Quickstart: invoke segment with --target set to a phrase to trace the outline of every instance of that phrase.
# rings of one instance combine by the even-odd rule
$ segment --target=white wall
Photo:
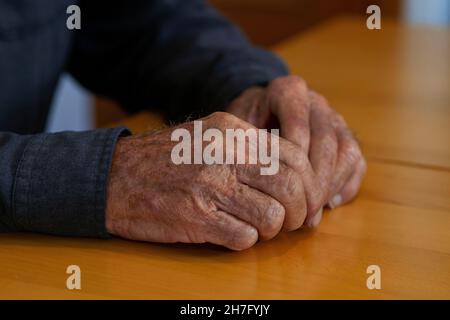
[[[403,16],[406,22],[413,24],[429,25],[440,26],[446,26],[450,25],[450,0],[403,0]]]
[[[54,132],[68,130],[79,131],[94,129],[94,113],[93,100],[91,95],[74,81],[69,75],[63,75],[58,85],[48,119],[46,131],[49,132]]]

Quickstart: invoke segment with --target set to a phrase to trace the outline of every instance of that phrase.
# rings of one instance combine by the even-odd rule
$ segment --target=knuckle
[[[348,143],[345,149],[345,156],[347,160],[347,162],[353,165],[358,163],[362,156],[360,149],[356,141],[352,140],[352,141]]]
[[[334,127],[338,128],[344,128],[348,125],[347,124],[343,116],[340,114],[334,111],[331,111],[332,115],[332,123]]]
[[[321,95],[316,92],[312,92],[311,95],[316,103],[317,104],[320,106],[328,106],[329,104],[328,100],[323,96]]]
[[[297,75],[290,75],[286,77],[286,82],[293,85],[305,87],[306,89],[306,82],[304,79]]]
[[[302,89],[306,89],[307,87],[305,80],[300,77],[296,75],[288,75],[290,76],[280,77],[272,81],[271,85],[271,89],[272,88],[277,91],[281,90],[285,90],[285,88],[292,87],[290,86],[301,87]]]
[[[344,118],[341,114],[330,108],[331,122],[334,128],[338,128],[345,129],[347,126],[347,124]]]
[[[299,196],[303,191],[303,187],[301,182],[301,178],[297,175],[295,171],[288,169],[285,179],[285,185],[284,192],[287,199],[291,201],[297,198],[299,198]]]
[[[237,117],[230,113],[224,112],[215,112],[211,115],[211,119],[216,123],[222,124],[233,123],[234,123],[239,120],[238,119]]]
[[[229,114],[225,112],[219,111],[212,113],[211,116],[213,118],[223,119],[228,117]]]
[[[289,168],[292,170],[298,171],[299,174],[302,174],[304,170],[308,169],[307,168],[306,164],[310,162],[307,155],[303,149],[301,147],[289,142],[288,143],[284,149],[284,153],[285,155],[289,160]]]
[[[320,137],[319,138],[321,142],[329,151],[334,150],[337,146],[337,138],[333,131],[327,128],[328,129],[321,130],[319,134]]]

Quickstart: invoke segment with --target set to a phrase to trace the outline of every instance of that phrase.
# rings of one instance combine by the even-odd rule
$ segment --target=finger
[[[309,158],[318,183],[323,193],[328,199],[332,180],[336,163],[338,145],[336,135],[330,119],[331,117],[330,108],[326,100],[315,92],[310,91],[311,105],[310,121],[311,131],[311,137],[309,154]],[[321,222],[323,207],[321,207],[317,213],[312,212],[308,216],[305,223],[311,228],[315,227]]]
[[[232,250],[240,251],[251,247],[258,241],[258,231],[250,225],[223,211],[216,211],[211,214],[210,220],[208,221],[204,231],[206,234],[206,241],[215,244],[224,246]]]
[[[295,76],[290,76],[274,80],[269,86],[267,92],[267,99],[269,108],[273,114],[277,117],[280,124],[281,134],[282,137],[300,146],[303,151],[307,153],[309,149],[310,130],[309,127],[309,116],[310,108],[307,84],[300,78]]]
[[[327,190],[322,188],[313,170],[307,154],[298,149],[299,148],[288,141],[282,141],[280,138],[280,162],[284,164],[289,168],[296,172],[300,177],[305,195],[305,197],[307,204],[307,216],[314,216],[326,203],[328,201],[327,194]]]
[[[281,163],[277,174],[270,176],[260,174],[260,168],[255,165],[242,165],[236,166],[237,170],[237,176],[240,182],[245,184],[264,193],[277,200],[284,208],[284,217],[283,230],[290,231],[300,228],[303,224],[307,214],[307,204],[301,178],[296,172]]]
[[[305,213],[315,214],[325,205],[328,200],[325,193],[320,189],[306,153],[301,150],[301,147],[283,138],[276,136],[278,148],[278,157],[272,160],[278,161],[281,169],[282,164],[291,169],[290,171],[283,174],[278,173],[270,176],[261,176],[260,166],[254,165],[250,175],[251,179],[243,179],[242,182],[272,196],[282,204],[285,208],[285,222],[283,228],[288,231],[298,229],[304,221],[306,217]],[[223,114],[222,125],[226,124],[235,128],[241,128],[246,129],[255,127],[230,114]],[[262,189],[271,186],[273,179],[279,175],[284,178],[276,185],[281,186],[281,192],[285,191],[285,197],[280,197],[273,189],[270,194]],[[272,140],[276,137],[272,134],[267,134],[267,150],[272,150]],[[253,167],[251,166],[238,168],[238,172],[244,168],[243,173]],[[256,181],[255,185],[251,184],[252,179]],[[257,177],[264,177],[258,181]],[[247,175],[241,174],[242,178]]]
[[[336,133],[330,119],[331,115],[327,109],[328,107],[327,102],[322,98],[316,94],[312,93],[312,105],[310,121],[311,133],[309,156],[310,161],[317,178],[324,189],[328,189],[333,177],[335,164],[336,165],[338,153],[338,145]]]
[[[317,182],[325,197],[323,201],[328,200],[336,163],[338,154],[338,145],[334,127],[332,125],[330,118],[331,116],[327,102],[321,97],[315,93],[311,93],[312,108],[310,116],[311,134],[309,157]],[[317,212],[314,212],[307,217],[306,224],[311,226],[315,221],[315,215],[321,211]]]
[[[302,177],[291,169],[283,174],[277,173],[275,175],[267,176],[261,174],[261,164],[256,165],[237,165],[232,167],[237,168],[237,172],[240,177],[240,182],[248,185],[258,190],[271,196],[281,203],[285,209],[285,217],[283,229],[288,231],[300,228],[306,218],[307,204],[302,183]],[[267,138],[267,150],[272,150],[272,139],[276,138],[278,143],[275,143],[278,149],[277,156],[274,161],[280,162],[279,153],[296,152],[300,154],[304,154],[300,149],[300,147],[284,139],[268,133]],[[221,126],[246,129],[255,127],[230,114],[221,114]],[[274,184],[274,180],[279,181]],[[303,157],[308,161],[306,156]]]
[[[222,199],[218,199],[218,204],[219,209],[229,213],[242,220],[248,223],[257,229],[260,239],[267,240],[276,236],[280,231],[283,225],[285,214],[285,210],[281,203],[270,196],[248,186],[244,184],[238,184],[238,186],[231,196],[228,196]]]
[[[330,207],[334,208],[342,203],[340,192],[344,186],[357,169],[358,164],[363,157],[358,144],[351,133],[347,128],[337,128],[338,146],[338,158],[332,184],[331,193],[332,198],[329,203]]]
[[[362,158],[359,162],[355,170],[352,175],[341,190],[337,194],[330,202],[330,207],[334,208],[349,202],[355,198],[359,191],[367,168],[366,161]]]

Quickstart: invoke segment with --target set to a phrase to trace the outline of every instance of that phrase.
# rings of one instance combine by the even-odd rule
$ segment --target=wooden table
[[[232,252],[208,245],[164,245],[132,242],[118,239],[108,240],[62,238],[40,235],[13,234],[0,236],[0,298],[282,298],[286,299],[309,298],[372,298],[376,299],[407,298],[450,298],[450,34],[450,30],[404,27],[383,19],[382,31],[367,31],[364,19],[344,17],[322,25],[308,33],[293,38],[275,48],[289,63],[295,73],[301,74],[313,87],[327,96],[334,107],[344,115],[360,139],[370,165],[359,198],[350,205],[325,213],[322,223],[316,231],[300,231],[281,235],[271,241],[257,244],[254,248],[241,252]],[[66,267],[72,264],[80,265],[82,272],[82,291],[66,290]],[[368,290],[366,286],[366,268],[373,264],[381,267],[382,290]],[[150,123],[157,124],[146,113],[128,120],[127,124],[135,130],[144,130]]]

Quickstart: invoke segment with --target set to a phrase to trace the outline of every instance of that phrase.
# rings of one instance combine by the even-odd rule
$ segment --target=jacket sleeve
[[[188,115],[197,116],[221,110],[242,91],[253,85],[263,85],[275,78],[287,74],[288,70],[281,60],[269,52],[252,46],[245,38],[240,31],[203,0],[140,0],[115,2],[96,0],[98,1],[81,1],[82,21],[81,30],[77,31],[73,52],[69,65],[69,70],[80,82],[93,91],[116,99],[129,110],[133,111],[151,107],[163,111],[173,120],[183,120]]]
[[[102,129],[86,132],[66,132],[51,134],[22,135],[0,132],[0,232],[28,231],[70,236],[106,237],[108,235],[105,228],[105,208],[107,179],[115,143],[119,136],[128,134],[127,128]]]

